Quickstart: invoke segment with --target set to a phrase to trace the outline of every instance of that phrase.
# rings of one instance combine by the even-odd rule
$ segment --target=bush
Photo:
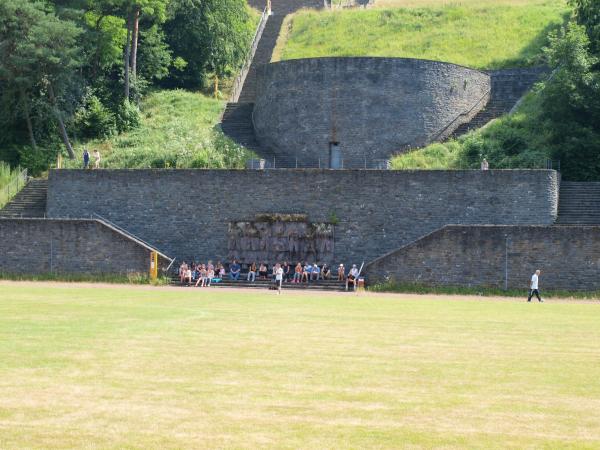
[[[123,132],[135,129],[139,127],[141,123],[140,111],[139,111],[138,107],[133,104],[126,99],[120,106],[118,110],[116,120],[117,124],[117,128],[119,132]]]
[[[110,137],[116,133],[117,129],[115,116],[108,108],[107,109],[95,95],[89,95],[86,99],[83,107],[76,112],[74,119],[74,124],[78,132],[79,136],[86,138],[100,138],[105,139]]]

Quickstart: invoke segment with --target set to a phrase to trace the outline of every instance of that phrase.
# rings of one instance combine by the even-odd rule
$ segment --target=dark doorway
[[[341,150],[339,142],[329,142],[329,169],[339,169],[343,168],[343,164]]]

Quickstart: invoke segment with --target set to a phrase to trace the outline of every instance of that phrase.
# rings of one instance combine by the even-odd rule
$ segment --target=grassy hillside
[[[396,156],[392,160],[392,169],[455,169],[478,168],[483,157],[487,158],[493,168],[545,168],[547,159],[551,157],[551,151],[547,144],[548,139],[541,126],[535,126],[541,120],[542,108],[540,104],[541,99],[539,93],[531,93],[526,97],[516,113],[505,116],[491,123],[486,127],[476,130],[455,140],[450,140],[443,143],[434,143],[422,149]]]
[[[181,90],[155,92],[147,96],[141,105],[142,113],[142,122],[139,128],[103,141],[96,140],[78,145],[77,161],[67,161],[67,167],[82,167],[81,156],[83,144],[91,151],[98,148],[102,157],[102,168],[152,168],[175,167],[243,167],[246,159],[250,153],[224,136],[215,126],[218,122],[224,106],[223,102],[202,95]]]
[[[446,5],[438,0],[403,1],[385,0],[389,3],[415,5],[425,4],[429,6],[414,8],[390,8],[356,9],[330,12],[302,11],[296,14],[290,22],[287,42],[280,43],[281,49],[279,53],[282,60],[309,57],[342,56],[368,56],[411,57],[445,61],[477,68],[498,68],[531,65],[536,63],[541,47],[545,45],[547,32],[563,22],[568,12],[565,2],[558,0],[551,1],[473,2]]]

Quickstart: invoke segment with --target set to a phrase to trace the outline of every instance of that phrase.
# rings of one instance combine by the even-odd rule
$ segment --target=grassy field
[[[311,57],[340,56],[368,56],[411,57],[445,61],[477,68],[498,68],[524,66],[539,63],[540,49],[545,45],[548,31],[562,24],[569,9],[563,0],[543,0],[503,2],[465,2],[415,1],[406,2],[408,6],[423,5],[427,7],[358,9],[330,12],[305,11],[297,12],[285,26],[286,40],[280,40],[276,54],[281,60]]]
[[[234,143],[215,128],[224,107],[224,102],[210,98],[202,94],[179,90],[165,90],[149,94],[142,103],[142,123],[139,128],[104,141],[98,140],[86,143],[90,151],[97,148],[102,155],[102,168],[141,168],[194,167],[238,168],[243,166],[249,152]],[[80,143],[76,161],[67,161],[67,167],[81,167],[82,149]]]
[[[269,292],[206,291],[181,289],[18,284],[3,282],[0,291],[0,448],[249,448],[266,447],[289,448],[598,448],[600,444],[600,303],[547,302],[543,304],[487,299],[376,295],[273,294]]]

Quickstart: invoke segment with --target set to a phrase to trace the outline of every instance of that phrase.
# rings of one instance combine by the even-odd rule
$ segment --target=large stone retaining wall
[[[504,287],[506,281],[509,288],[527,289],[531,275],[538,268],[542,270],[540,289],[577,290],[600,290],[600,227],[572,226],[448,226],[407,246],[382,257],[367,265],[366,270],[371,283],[391,279],[401,283],[414,283],[428,285],[442,285]]]
[[[0,272],[15,274],[41,274],[58,273],[81,274],[111,274],[148,273],[150,261],[150,250],[95,220],[12,219],[0,219]],[[164,266],[170,262],[161,259],[160,264]]]
[[[490,76],[483,72],[447,63],[415,59],[369,58],[322,58],[291,60],[265,65],[258,69],[257,94],[253,116],[256,135],[261,145],[282,160],[297,159],[299,167],[305,166],[316,167],[320,160],[321,167],[328,167],[330,142],[338,142],[345,167],[372,167],[372,159],[388,159],[392,154],[423,145],[449,135],[461,124],[470,120],[487,103],[491,87]]]
[[[467,171],[405,171],[292,169],[288,170],[55,170],[50,172],[47,216],[55,218],[84,218],[99,214],[149,243],[168,255],[179,259],[226,259],[228,244],[228,227],[231,222],[252,220],[259,213],[285,213],[306,214],[309,222],[336,223],[334,230],[334,261],[322,261],[329,263],[358,263],[372,260],[448,224],[551,224],[555,221],[558,198],[558,177],[556,172],[547,170]]]

